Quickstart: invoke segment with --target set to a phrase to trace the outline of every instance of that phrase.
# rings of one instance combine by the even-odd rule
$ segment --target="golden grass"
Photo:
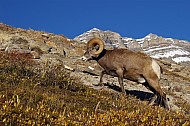
[[[148,106],[146,102],[143,102],[131,96],[124,97],[118,93],[95,90],[86,86],[79,81],[79,79],[70,77],[68,72],[61,65],[52,67],[47,64],[44,68],[37,67],[38,65],[32,61],[29,55],[14,53],[0,53],[0,125],[46,125],[93,125],[97,126],[102,125],[116,125],[120,126],[125,125],[150,125],[154,126],[159,125],[181,125],[186,126],[190,125],[190,117],[189,113],[185,114],[178,112],[171,112],[157,106]]]

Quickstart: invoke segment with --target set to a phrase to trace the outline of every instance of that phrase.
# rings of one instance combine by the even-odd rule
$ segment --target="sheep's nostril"
[[[87,61],[87,58],[84,56],[80,58],[84,61]]]

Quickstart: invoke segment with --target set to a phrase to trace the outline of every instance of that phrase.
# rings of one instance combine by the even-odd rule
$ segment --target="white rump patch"
[[[154,60],[152,60],[152,66],[153,70],[156,74],[159,79],[161,78],[161,72],[160,67],[156,61]]]

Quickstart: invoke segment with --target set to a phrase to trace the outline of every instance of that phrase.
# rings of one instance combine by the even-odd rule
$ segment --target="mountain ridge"
[[[180,41],[183,42],[181,41],[186,42],[190,42],[186,40],[177,39],[169,37],[163,37],[154,33],[151,33],[151,32],[143,37],[143,38],[136,38],[136,39],[131,37],[123,36],[122,36],[118,33],[110,30],[102,30],[98,28],[95,27],[91,29],[85,32],[84,32],[81,34],[73,38],[74,40],[83,39],[81,38],[85,35],[83,34],[90,34],[92,31],[93,33],[100,32],[111,32],[117,34],[119,34],[117,35],[123,37],[122,38],[131,40],[131,39],[139,41],[144,38],[149,38],[153,39],[154,38],[160,37],[170,40]],[[84,37],[83,40],[84,41],[85,41]]]
[[[157,34],[150,33],[143,38],[135,39],[128,37],[122,37],[119,33],[108,30],[104,31],[97,28],[90,29],[92,30],[87,31],[80,35],[75,37],[73,40],[86,43],[89,40],[94,37],[98,37],[102,39],[105,42],[106,48],[124,48],[126,47],[132,50],[136,50],[145,52],[146,53],[152,57],[155,58],[159,59],[160,58],[165,58],[176,63],[184,63],[188,62],[189,65],[190,61],[190,42],[189,42],[185,40],[181,40],[170,38],[165,38],[161,36],[155,35]],[[150,49],[153,51],[148,51]]]

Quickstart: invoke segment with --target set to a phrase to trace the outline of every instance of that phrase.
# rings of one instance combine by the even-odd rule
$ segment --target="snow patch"
[[[149,41],[151,40],[151,36],[149,35],[148,35],[143,38]]]
[[[132,41],[134,39],[130,38],[124,37],[123,40],[128,41]]]
[[[144,38],[140,38],[142,39],[136,39],[137,42],[141,42],[144,41]]]
[[[174,43],[175,41],[171,38],[165,38],[166,40],[171,41]]]
[[[177,63],[184,62],[188,62],[189,61],[190,63],[190,58],[188,57],[175,57],[177,58],[172,58],[173,61]]]
[[[101,31],[101,30],[97,28],[94,28],[92,29],[86,32],[89,32],[87,33],[93,32],[97,32]]]
[[[189,55],[190,53],[190,52],[184,50],[178,49],[179,50],[174,50],[165,52],[163,53],[159,53],[155,55],[151,56],[154,58],[162,58],[167,57],[165,58],[174,57],[176,55]]]
[[[190,61],[190,58],[186,55],[190,55],[190,52],[185,50],[182,50],[184,49],[180,47],[175,45],[171,45],[169,46],[165,46],[161,47],[157,46],[152,47],[147,50],[146,48],[144,51],[144,52],[149,54],[152,56],[150,57],[157,58],[167,58],[171,57],[174,62],[178,63],[182,62],[186,62]],[[179,56],[174,58],[173,58],[174,56]],[[159,50],[164,50],[162,51]]]
[[[151,48],[146,51],[143,52],[147,53],[151,53],[151,52],[160,50],[171,49],[176,48],[177,49],[181,48],[179,46],[169,45],[171,46],[167,46],[161,47],[157,46],[158,48],[153,47],[151,50]]]

